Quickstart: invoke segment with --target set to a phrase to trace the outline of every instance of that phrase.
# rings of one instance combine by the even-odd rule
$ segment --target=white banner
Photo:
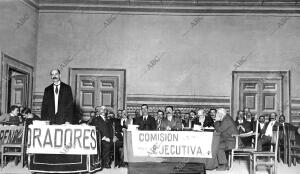
[[[27,153],[40,154],[97,154],[97,139],[96,130],[94,126],[80,125],[29,125],[28,132]]]
[[[212,147],[213,132],[201,132],[179,131],[132,131],[132,138],[133,156],[140,156],[163,157],[186,157],[207,158],[212,158],[211,145]]]

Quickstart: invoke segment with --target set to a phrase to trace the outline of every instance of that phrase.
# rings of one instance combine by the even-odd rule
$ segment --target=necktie
[[[146,117],[145,115],[143,119],[145,122],[147,118]]]
[[[121,126],[125,126],[125,120],[123,120],[123,125]]]
[[[58,94],[58,85],[55,85],[55,93]]]

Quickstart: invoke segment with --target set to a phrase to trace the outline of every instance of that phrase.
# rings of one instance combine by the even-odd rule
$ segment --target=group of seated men
[[[139,125],[138,130],[157,130],[166,131],[187,130],[191,130],[197,125],[202,128],[209,127],[213,127],[216,132],[220,132],[220,142],[219,149],[217,153],[217,157],[219,165],[218,170],[226,170],[227,166],[227,160],[225,152],[235,147],[235,138],[231,135],[241,133],[245,133],[256,130],[256,123],[255,119],[248,108],[238,111],[235,122],[225,109],[210,109],[207,114],[201,109],[196,112],[192,111],[182,115],[179,110],[174,110],[172,106],[166,106],[164,111],[159,109],[153,117],[148,112],[148,105],[143,103],[141,110],[137,110],[134,115],[128,115],[126,110],[118,110],[117,115],[111,110],[104,106],[98,106],[88,115],[83,115],[79,121],[80,124],[95,125],[101,136],[101,153],[102,163],[104,168],[110,168],[112,153],[114,154],[115,160],[115,165],[120,167],[125,165],[123,159],[123,131],[128,128],[128,125]],[[271,142],[271,140],[273,127],[277,125],[289,127],[292,125],[285,123],[285,117],[281,114],[278,119],[276,112],[269,115],[269,122],[265,122],[265,116],[260,116],[257,121],[259,122],[258,127],[259,136],[258,141],[258,150],[268,150],[263,148]],[[3,114],[0,118],[0,123],[8,123],[16,125],[19,125],[26,121],[28,126],[34,119],[39,119],[39,117],[32,114],[29,108],[22,108],[12,105],[8,114]],[[243,145],[248,146],[253,142],[251,137],[242,139]]]
[[[217,159],[219,163],[218,170],[225,170],[227,166],[227,160],[224,152],[235,147],[235,140],[232,136],[232,134],[237,134],[238,131],[234,121],[231,116],[227,113],[226,109],[210,109],[209,113],[206,116],[204,110],[199,110],[198,112],[192,111],[190,113],[183,116],[175,112],[172,106],[166,106],[164,111],[158,110],[156,116],[151,116],[148,112],[148,104],[143,104],[140,111],[137,111],[134,116],[127,115],[126,110],[118,110],[117,116],[111,111],[110,111],[104,106],[99,106],[95,108],[95,111],[91,112],[89,116],[83,116],[79,123],[94,125],[101,134],[101,152],[102,152],[101,156],[104,168],[109,168],[112,161],[111,156],[113,150],[113,146],[115,146],[115,165],[120,166],[124,166],[123,155],[123,130],[128,128],[128,125],[132,124],[139,125],[138,130],[150,130],[173,131],[182,130],[187,127],[187,130],[191,130],[193,126],[197,125],[203,128],[208,127],[214,127],[214,130],[221,133],[219,148],[217,154]]]
[[[237,112],[236,121],[236,125],[238,130],[240,134],[243,133],[247,133],[252,131],[255,132],[257,126],[258,132],[258,137],[257,150],[260,151],[264,151],[269,150],[270,145],[271,143],[273,131],[278,125],[279,127],[280,133],[279,140],[279,144],[283,144],[283,136],[286,136],[287,131],[292,129],[296,129],[297,128],[290,124],[285,122],[285,116],[283,115],[279,115],[279,116],[274,112],[269,115],[260,115],[258,119],[255,122],[255,120],[251,113],[248,109],[243,109],[245,110],[240,110]],[[241,138],[241,140],[244,146],[251,146],[251,145],[253,141],[252,137],[244,137],[246,138]],[[268,117],[268,122],[266,122],[266,117]]]

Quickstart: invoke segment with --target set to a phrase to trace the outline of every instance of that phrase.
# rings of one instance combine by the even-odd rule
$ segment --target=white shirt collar
[[[106,120],[105,116],[100,115],[101,118],[105,121]]]
[[[53,83],[53,86],[60,86],[61,82],[62,81],[58,81],[58,83],[57,84]]]

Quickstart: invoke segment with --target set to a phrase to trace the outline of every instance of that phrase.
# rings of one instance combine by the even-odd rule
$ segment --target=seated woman
[[[0,116],[0,123],[6,125],[18,125],[22,124],[22,120],[18,115],[19,111],[19,107],[15,105],[12,105],[9,110],[9,113],[6,113]]]
[[[241,110],[239,110],[237,114],[238,114],[236,118],[236,121],[235,122],[238,130],[240,134],[245,133],[247,133],[251,131],[252,130],[252,126],[251,122],[247,121],[244,116],[244,112]],[[242,138],[241,139],[241,140],[243,144],[243,145],[247,146],[251,146],[252,141],[252,137],[244,137]]]

